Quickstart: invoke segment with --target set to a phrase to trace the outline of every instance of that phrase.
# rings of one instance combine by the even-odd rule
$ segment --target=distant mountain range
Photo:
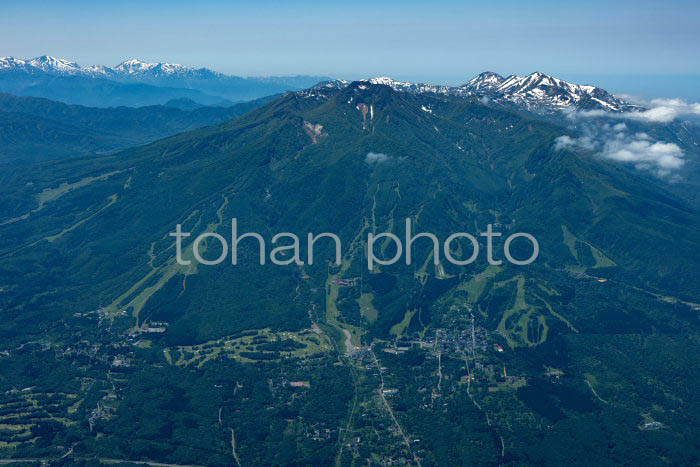
[[[172,99],[186,98],[203,105],[230,105],[235,102],[245,101],[279,93],[304,89],[329,78],[325,77],[303,76],[251,78],[227,75],[204,68],[197,69],[177,64],[165,63],[148,63],[134,59],[125,61],[112,68],[101,65],[83,67],[74,62],[45,55],[30,60],[8,57],[0,58],[0,91],[17,95],[49,98],[67,103],[99,107],[120,106],[138,106],[163,104]]]

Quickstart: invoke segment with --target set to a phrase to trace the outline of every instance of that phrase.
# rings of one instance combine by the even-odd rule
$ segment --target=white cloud
[[[613,126],[612,129],[617,132],[621,132],[626,130],[627,129],[627,125],[626,124],[621,122]]]
[[[573,119],[580,117],[608,117],[658,123],[668,123],[676,119],[685,118],[695,116],[700,116],[700,103],[689,103],[679,99],[654,99],[650,101],[642,101],[638,103],[646,109],[619,113],[615,113],[603,110],[586,110],[578,111],[572,108],[565,112],[568,118]]]
[[[554,140],[554,150],[573,149],[590,151],[606,159],[632,164],[638,169],[650,171],[661,177],[667,177],[672,181],[679,176],[675,172],[685,164],[685,153],[676,143],[655,140],[644,132],[630,133],[627,124],[619,120],[635,121],[646,123],[667,123],[677,119],[686,119],[700,116],[700,103],[689,103],[681,99],[656,99],[645,101],[625,96],[626,101],[645,107],[639,110],[616,113],[603,110],[580,110],[570,108],[563,112],[568,119],[577,121],[578,130],[582,132],[583,136],[575,137],[563,136]],[[617,123],[591,124],[586,123],[586,118],[605,117],[619,121]]]
[[[626,163],[634,163],[637,168],[650,170],[661,176],[669,175],[674,170],[678,169],[685,163],[683,151],[677,144],[658,141],[652,141],[646,134],[635,134],[606,141],[600,153],[602,157]]]
[[[389,156],[383,153],[368,152],[365,158],[365,162],[371,165],[373,164],[385,162],[389,160],[390,158]]]
[[[553,148],[557,150],[568,149],[590,151],[603,158],[620,162],[632,164],[639,170],[649,170],[661,177],[669,176],[674,171],[683,166],[685,162],[683,150],[677,144],[660,141],[655,141],[647,134],[642,132],[629,134],[625,123],[618,123],[612,126],[607,124],[599,127],[587,126],[583,128],[587,134],[579,137],[561,136],[555,139]]]
[[[592,150],[596,149],[596,143],[590,136],[585,136],[574,138],[565,135],[555,138],[554,150],[559,150],[567,148],[576,148],[584,150]]]

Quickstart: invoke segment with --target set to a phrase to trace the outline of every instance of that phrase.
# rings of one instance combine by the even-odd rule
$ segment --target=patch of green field
[[[488,392],[511,391],[516,390],[527,385],[527,380],[524,378],[514,378],[514,379],[497,384],[497,386],[492,386],[488,387]]]
[[[173,359],[169,349],[167,349],[167,348],[163,350],[164,354],[164,356],[169,365],[173,365]]]
[[[333,282],[336,278],[341,277],[343,272],[349,267],[350,262],[344,262],[339,274],[329,276],[326,282],[326,309],[325,320],[327,324],[340,331],[335,337],[338,348],[345,349],[349,352],[351,351],[350,347],[360,345],[363,332],[361,328],[341,321],[342,317],[338,309],[336,304],[339,294],[339,285]],[[347,335],[345,331],[350,334],[350,345],[349,347],[346,339]]]
[[[470,280],[459,285],[457,289],[458,290],[468,291],[468,299],[470,303],[475,303],[481,296],[489,280],[495,277],[500,272],[501,268],[496,265],[488,265],[485,270],[480,273],[473,276]]]
[[[514,347],[518,344],[518,340],[528,343],[527,334],[527,327],[520,330],[519,335],[520,339],[514,339],[516,333],[506,328],[506,324],[509,318],[514,314],[529,309],[525,299],[525,279],[521,274],[516,277],[494,284],[494,287],[501,287],[514,280],[516,281],[517,287],[515,302],[511,308],[505,311],[497,327],[499,333],[505,337],[508,342],[509,346]],[[528,318],[528,314],[523,314],[518,321],[519,324]],[[524,340],[523,338],[524,331]]]
[[[10,442],[0,441],[0,449],[4,448],[8,448],[13,449],[17,447],[23,443],[17,442]]]
[[[431,265],[433,260],[433,249],[431,252],[425,259],[421,266],[413,275],[420,280],[424,284],[429,276],[428,269],[429,265]]]
[[[611,267],[616,266],[616,263],[609,258],[599,249],[589,243],[579,239],[572,233],[568,229],[566,226],[562,225],[562,230],[565,243],[574,258],[579,261],[578,251],[576,247],[578,242],[585,245],[589,248],[595,263],[592,267],[597,268]]]
[[[591,373],[590,373],[587,372],[583,374],[585,378],[589,383],[595,387],[599,384],[597,378]]]
[[[361,252],[364,244],[363,235],[369,228],[376,232],[376,221],[374,217],[374,208],[373,206],[371,223],[365,216],[362,227],[352,241],[338,272],[334,274],[329,273],[325,285],[325,313],[322,318],[321,326],[329,338],[333,339],[337,349],[342,349],[349,353],[353,351],[352,347],[360,345],[364,330],[359,327],[343,322],[341,313],[337,306],[340,286],[333,281],[343,277],[356,258],[362,258]]]
[[[476,203],[473,201],[469,201],[467,202],[463,202],[463,206],[473,213],[477,213],[478,212],[478,208]]]
[[[601,251],[595,247],[589,244],[588,245],[595,261],[593,268],[598,268],[611,267],[616,266],[616,263],[610,259]]]
[[[578,333],[578,330],[564,317],[560,314],[554,311],[554,310],[551,305],[540,297],[538,297],[539,299],[543,301],[546,307],[550,314],[560,320],[564,323],[573,331],[577,333]]]
[[[207,362],[217,358],[222,355],[246,363],[258,361],[241,355],[242,352],[262,352],[267,351],[258,347],[259,345],[290,340],[305,347],[295,349],[278,351],[279,357],[272,361],[278,361],[284,358],[302,358],[332,351],[332,347],[327,337],[323,334],[318,334],[308,330],[296,332],[273,332],[268,327],[257,331],[253,334],[236,337],[230,336],[192,346],[180,346],[163,350],[168,364],[180,366],[189,366],[196,365],[199,369]]]
[[[60,238],[65,234],[77,228],[83,224],[91,220],[97,216],[102,212],[107,209],[115,203],[116,203],[118,198],[117,194],[113,194],[108,198],[109,202],[96,212],[85,218],[81,220],[57,234],[52,236],[45,237],[46,241],[53,242]]]
[[[27,219],[33,214],[40,211],[49,203],[58,199],[69,192],[88,185],[96,181],[105,180],[114,175],[125,171],[123,170],[119,170],[92,177],[87,177],[73,183],[69,183],[65,182],[54,188],[46,188],[41,192],[36,194],[35,197],[38,206],[34,209],[20,216],[6,220],[0,224],[0,226],[13,223],[18,221]]]
[[[455,277],[454,275],[448,274],[445,271],[443,263],[440,262],[435,268],[436,270],[436,279],[443,280],[443,279],[447,279]]]
[[[540,282],[538,282],[537,285],[542,291],[551,296],[560,296],[560,293],[553,289],[547,286]]]
[[[3,430],[19,432],[24,432],[29,431],[32,425],[30,424],[16,424],[18,425],[10,424],[6,424],[0,423],[0,430]]]
[[[32,392],[31,390],[24,390],[17,397],[7,404],[0,404],[3,414],[0,418],[0,430],[4,433],[0,448],[11,448],[35,442],[37,438],[28,439],[35,425],[49,420],[60,423],[67,427],[77,424],[77,420],[71,418],[83,400],[78,398],[77,394],[59,392],[55,393]],[[11,423],[11,420],[17,420],[19,423]]]
[[[565,244],[568,248],[573,257],[578,261],[578,254],[576,246],[577,237],[571,233],[565,225],[561,225],[564,241]]]
[[[526,279],[521,274],[510,279],[495,283],[494,288],[502,287],[516,280],[516,296],[513,306],[504,311],[497,328],[498,332],[505,337],[510,347],[515,347],[521,345],[535,346],[546,341],[548,335],[549,327],[544,314],[538,314],[538,308],[534,307],[527,303],[525,296]],[[574,332],[579,332],[567,319],[555,311],[549,303],[540,296],[535,295],[544,305],[549,314],[563,322]],[[531,340],[528,330],[531,324],[537,327],[537,333],[535,338]],[[539,288],[548,292],[547,288],[538,283]],[[512,320],[512,316],[516,316],[517,320]]]
[[[411,320],[417,311],[415,310],[407,310],[403,317],[402,321],[392,326],[389,333],[398,337],[401,336],[410,323]]]
[[[67,413],[70,414],[74,414],[79,408],[82,404],[83,403],[83,399],[80,399],[67,408]]]
[[[360,307],[361,312],[367,319],[370,323],[374,323],[378,316],[378,310],[374,306],[372,302],[374,298],[374,294],[370,293],[362,293],[360,297],[357,300]]]
[[[106,309],[112,315],[123,309],[132,308],[132,313],[138,323],[139,314],[148,300],[172,278],[177,274],[189,275],[197,273],[197,262],[194,257],[193,248],[193,242],[182,248],[182,261],[190,261],[190,265],[182,265],[178,264],[174,255],[158,267],[153,265],[155,255],[153,250],[154,244],[152,244],[148,251],[150,271],[110,304]],[[212,232],[223,223],[223,210],[228,204],[228,198],[224,196],[223,202],[217,210],[217,220],[207,225],[205,232]],[[206,243],[199,244],[199,252],[202,257],[206,251]],[[149,286],[145,285],[152,282],[152,277],[157,277],[156,282]],[[174,241],[171,246],[175,245]]]
[[[54,188],[46,188],[35,196],[39,207],[33,212],[35,212],[41,209],[48,203],[56,200],[71,191],[84,187],[96,181],[102,181],[107,179],[116,174],[123,172],[124,170],[115,171],[92,177],[87,177],[73,183],[67,183],[65,182]]]

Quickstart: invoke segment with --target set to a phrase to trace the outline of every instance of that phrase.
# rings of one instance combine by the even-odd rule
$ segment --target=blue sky
[[[349,78],[385,75],[400,79],[457,84],[480,72],[488,69],[506,75],[540,71],[569,79],[607,86],[616,92],[628,92],[648,96],[695,94],[700,77],[700,2],[696,1],[532,1],[464,2],[370,1],[316,2],[309,1],[265,2],[235,1],[61,1],[4,0],[0,6],[0,54],[26,58],[46,54],[71,59],[83,65],[98,64],[114,65],[127,58],[181,63],[244,76],[257,75],[312,74]]]

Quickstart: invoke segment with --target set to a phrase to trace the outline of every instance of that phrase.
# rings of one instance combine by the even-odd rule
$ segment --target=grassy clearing
[[[426,258],[419,269],[414,273],[414,277],[420,280],[423,285],[427,280],[429,275],[428,270],[429,265],[432,265],[433,253],[432,249],[431,252]]]
[[[332,347],[327,336],[307,330],[296,332],[275,332],[267,328],[252,331],[246,331],[244,336],[232,337],[226,337],[192,346],[181,346],[165,349],[164,354],[169,364],[180,366],[195,366],[199,369],[208,361],[224,356],[245,363],[258,361],[241,354],[245,352],[268,352],[262,346],[280,341],[290,340],[305,347],[288,350],[277,351],[279,358],[270,359],[272,361],[279,361],[284,358],[301,358],[313,356],[318,354],[332,352]]]
[[[0,223],[0,226],[24,220],[30,217],[31,215],[40,211],[48,204],[58,199],[64,195],[72,191],[88,185],[96,181],[105,180],[114,175],[125,171],[119,170],[97,176],[84,178],[79,181],[70,184],[65,182],[54,188],[46,188],[41,192],[36,194],[35,197],[37,203],[37,207],[26,213],[17,217],[9,219]]]
[[[363,329],[340,321],[341,315],[336,304],[338,298],[340,286],[333,281],[342,275],[342,269],[339,275],[330,275],[326,283],[326,314],[325,319],[326,323],[341,331],[340,335],[336,338],[338,348],[346,348],[348,351],[345,339],[346,331],[350,334],[351,342],[352,346],[360,346]]]
[[[560,296],[560,293],[553,289],[547,286],[540,282],[538,282],[537,285],[540,289],[548,295],[553,296]]]
[[[561,225],[562,230],[565,244],[568,248],[573,257],[578,261],[579,260],[577,251],[576,246],[577,237],[571,233],[565,225]]]
[[[137,323],[141,311],[149,299],[173,277],[177,274],[191,275],[197,273],[197,263],[194,257],[192,242],[188,245],[183,247],[182,256],[183,261],[190,261],[189,265],[179,265],[174,255],[165,262],[159,266],[154,266],[155,252],[153,251],[154,243],[149,249],[148,253],[151,270],[107,307],[107,311],[111,314],[116,314],[119,310],[131,308]],[[223,223],[223,211],[228,204],[228,198],[224,196],[222,204],[217,210],[217,219],[206,227],[205,232],[213,232]],[[200,256],[206,252],[206,243],[199,244]],[[151,286],[145,284],[151,283],[153,276],[158,278]],[[192,215],[187,216],[188,220]]]
[[[67,427],[74,425],[79,422],[73,418],[82,401],[77,394],[65,393],[44,393],[27,390],[20,393],[10,394],[9,399],[5,398],[5,403],[0,404],[3,414],[0,418],[0,431],[4,433],[0,448],[11,448],[35,442],[37,438],[28,439],[34,426],[38,424],[49,420],[60,423]]]
[[[32,425],[30,424],[20,424],[16,425],[10,424],[4,424],[0,423],[0,430],[4,430],[18,432],[24,432],[29,431]]]
[[[357,301],[360,307],[361,312],[367,319],[371,323],[375,322],[378,316],[378,310],[374,306],[372,302],[374,298],[374,294],[370,293],[362,293],[360,297]]]
[[[554,310],[551,305],[540,297],[538,297],[539,299],[543,301],[546,307],[550,314],[560,320],[564,323],[573,331],[577,333],[578,333],[578,331],[565,317],[558,313],[554,311]]]
[[[398,337],[401,336],[410,323],[412,319],[416,312],[416,310],[407,310],[403,317],[402,321],[392,326],[390,330],[391,334]]]
[[[79,408],[82,404],[84,400],[82,399],[80,399],[67,408],[67,412],[68,414],[72,414],[76,413]]]
[[[488,265],[485,270],[480,273],[475,275],[467,282],[461,283],[457,290],[467,291],[469,296],[468,299],[470,303],[475,303],[481,296],[489,280],[493,279],[501,270],[500,266],[492,265]]]
[[[519,312],[527,310],[528,306],[525,300],[525,279],[521,274],[511,279],[494,284],[494,287],[502,287],[514,280],[516,281],[517,289],[515,302],[512,307],[505,311],[497,327],[498,332],[505,337],[508,342],[509,346],[514,347],[518,344],[518,339],[514,339],[516,333],[506,328],[508,319],[513,315]],[[519,336],[523,342],[528,342],[526,327],[520,331]],[[520,317],[518,324],[528,317],[526,314]],[[525,331],[524,340],[522,334]]]
[[[73,183],[67,183],[65,182],[54,188],[47,188],[35,195],[38,205],[37,209],[33,212],[40,210],[48,203],[56,200],[70,192],[88,185],[96,181],[102,181],[107,179],[116,174],[123,172],[125,170],[119,170],[92,177],[87,177]]]
[[[510,279],[495,283],[494,288],[503,287],[516,280],[516,296],[513,306],[504,311],[497,328],[498,332],[505,337],[510,347],[522,345],[534,346],[545,342],[548,336],[549,326],[544,314],[538,314],[539,309],[528,304],[525,297],[526,287],[526,280],[524,276],[519,275]],[[561,321],[574,332],[579,332],[565,317],[556,312],[548,302],[538,295],[533,295],[543,303],[548,313]],[[534,319],[538,331],[535,337],[531,339],[528,330]],[[548,289],[538,283],[539,288],[551,295],[558,295],[555,291]],[[513,316],[517,316],[517,320],[513,321]]]
[[[609,258],[599,249],[589,243],[579,239],[572,233],[568,229],[565,225],[561,225],[565,244],[568,248],[574,258],[579,262],[579,257],[577,247],[577,243],[580,243],[588,247],[595,262],[592,268],[603,268],[616,266],[616,263]]]
[[[112,194],[108,199],[108,203],[96,212],[81,220],[57,234],[52,236],[45,237],[45,239],[51,243],[60,238],[65,234],[74,230],[83,224],[91,220],[117,202],[118,198],[117,194]]]
[[[593,268],[599,268],[612,267],[616,266],[616,263],[610,259],[601,251],[595,247],[587,243],[585,243],[589,246],[592,255],[595,261]]]
[[[363,219],[363,226],[351,242],[347,255],[343,260],[338,273],[334,275],[329,273],[325,285],[326,296],[325,305],[325,314],[322,319],[327,335],[333,339],[337,349],[344,349],[348,354],[353,351],[352,347],[361,345],[362,336],[364,332],[362,328],[348,324],[342,321],[342,316],[336,305],[338,299],[340,286],[333,281],[342,278],[349,268],[355,258],[362,258],[361,253],[364,242],[362,236],[367,229],[374,229],[371,231],[376,231],[376,221],[374,215],[374,210],[376,207],[376,199],[372,212],[372,217],[371,222],[366,218]]]
[[[515,378],[505,382],[499,383],[495,386],[488,387],[488,391],[490,392],[511,391],[516,390],[527,385],[527,381],[526,378]]]

